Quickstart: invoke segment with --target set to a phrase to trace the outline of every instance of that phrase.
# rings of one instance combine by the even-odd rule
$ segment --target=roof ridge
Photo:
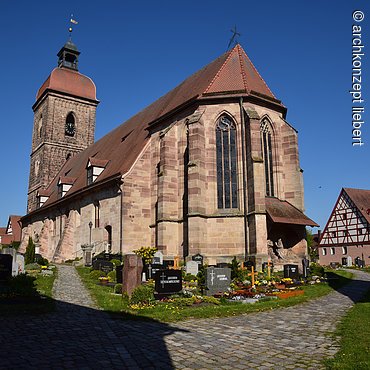
[[[233,50],[234,52],[235,47],[228,52],[229,54],[222,65],[219,69],[210,83],[203,93],[206,94],[209,90],[218,77],[220,76],[221,72],[227,63],[228,61],[231,57]]]
[[[268,86],[267,84],[259,73],[258,71],[248,56],[243,48],[241,48],[244,53],[245,56],[252,67],[257,74],[258,75],[265,86],[275,99],[277,99],[276,97]]]
[[[240,44],[235,45],[237,46],[238,54],[239,58],[239,62],[242,76],[243,83],[247,92],[248,92],[249,94],[250,90],[248,87],[247,78],[245,72],[243,68],[242,61],[241,48]]]

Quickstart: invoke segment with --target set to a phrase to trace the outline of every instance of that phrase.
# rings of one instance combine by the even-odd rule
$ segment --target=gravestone
[[[143,267],[143,261],[141,257],[134,254],[128,254],[124,256],[124,260],[123,277],[122,293],[126,293],[130,296],[135,288],[141,284],[141,280]]]
[[[24,256],[20,254],[17,254],[16,257],[16,262],[18,266],[18,273],[21,274],[25,272],[25,269]]]
[[[215,294],[222,293],[226,292],[231,282],[231,268],[224,268],[210,267],[206,269],[206,295],[210,296]]]
[[[179,270],[161,270],[156,273],[154,277],[155,281],[155,291],[159,294],[171,294],[176,293],[182,290],[182,272]]]
[[[198,262],[194,261],[188,261],[186,264],[186,273],[189,274],[196,276],[198,274],[199,266]]]
[[[168,269],[174,266],[174,260],[164,260],[163,263],[164,268],[167,269]]]
[[[103,260],[98,260],[100,259],[93,261],[93,269],[95,270],[99,270],[104,272],[107,274],[112,271],[113,271],[113,263],[109,261]]]
[[[350,256],[348,256],[347,259],[347,265],[348,267],[352,267],[353,265],[352,257]]]
[[[0,254],[0,281],[2,281],[6,280],[12,276],[12,271],[13,259],[12,255],[8,254]]]
[[[118,284],[122,284],[123,280],[123,265],[118,265],[120,266],[116,266],[116,280]]]
[[[148,265],[148,279],[154,279],[156,273],[161,270],[165,269],[164,265],[162,264],[153,264],[155,263]]]
[[[162,265],[163,263],[163,253],[160,251],[158,251],[154,254],[153,259],[153,264],[155,264]]]
[[[243,263],[243,267],[248,270],[251,270],[252,266],[255,267],[254,263],[252,262],[254,261],[249,260],[248,261],[244,261]]]
[[[342,266],[347,266],[347,257],[342,257]]]
[[[309,270],[309,263],[310,263],[308,259],[305,256],[302,260],[303,273],[303,277],[306,278],[307,278]]]
[[[288,264],[284,265],[284,278],[298,279],[299,278],[299,274],[298,265],[291,264]]]
[[[201,266],[203,266],[204,257],[200,254],[199,253],[197,254],[193,256],[192,255],[192,260],[196,262]]]

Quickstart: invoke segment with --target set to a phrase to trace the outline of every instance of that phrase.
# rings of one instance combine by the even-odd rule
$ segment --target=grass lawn
[[[120,295],[113,294],[113,288],[97,284],[97,281],[92,279],[89,274],[89,268],[82,267],[78,267],[77,270],[85,285],[89,290],[99,306],[106,311],[117,314],[122,317],[126,317],[142,319],[148,318],[158,320],[164,322],[170,322],[193,318],[221,317],[237,315],[245,313],[261,311],[290,306],[298,304],[314,298],[320,297],[349,282],[352,276],[351,271],[335,271],[334,273],[338,279],[334,280],[331,284],[323,283],[317,284],[304,287],[304,295],[294,297],[286,299],[278,299],[260,302],[252,304],[232,303],[228,302],[215,305],[205,304],[189,306],[179,306],[175,304],[167,303],[160,303],[148,308],[143,308],[136,310],[130,309]]]
[[[2,316],[26,314],[41,314],[49,312],[55,309],[54,301],[52,298],[52,288],[58,270],[54,269],[54,274],[51,276],[42,276],[41,273],[32,273],[31,276],[36,277],[32,287],[27,291],[25,296],[18,295],[14,297],[2,297],[0,294],[0,315]],[[28,293],[31,291],[35,292],[31,297]]]
[[[361,370],[370,369],[370,290],[362,301],[357,303],[353,306],[342,320],[337,329],[335,335],[340,337],[340,350],[333,359],[327,360],[324,363],[327,369],[338,369],[348,370],[352,369]]]

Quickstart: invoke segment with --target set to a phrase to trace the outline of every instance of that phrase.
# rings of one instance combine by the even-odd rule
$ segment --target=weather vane
[[[229,31],[233,33],[233,34],[229,42],[227,49],[228,50],[233,43],[234,41],[236,46],[237,42],[236,38],[241,35],[238,31],[237,33],[236,25],[233,27],[235,28]]]
[[[70,24],[71,24],[69,28],[69,32],[70,38],[71,40],[72,30],[73,32],[72,24],[75,25],[79,24],[77,23],[79,22],[75,20],[73,16],[73,14],[71,14],[70,20]]]

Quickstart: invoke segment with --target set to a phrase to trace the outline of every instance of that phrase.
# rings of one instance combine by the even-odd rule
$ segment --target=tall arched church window
[[[261,124],[261,133],[262,147],[263,155],[265,170],[266,194],[266,196],[274,196],[274,188],[273,165],[273,157],[272,140],[272,136],[270,126],[268,120],[263,120]]]
[[[75,118],[72,112],[71,112],[67,115],[66,119],[65,128],[65,135],[70,136],[74,136],[75,132]]]
[[[222,115],[217,121],[216,130],[216,151],[217,173],[217,200],[218,208],[221,209],[238,208],[237,193],[237,163],[236,134],[236,130],[234,122],[226,115]]]

